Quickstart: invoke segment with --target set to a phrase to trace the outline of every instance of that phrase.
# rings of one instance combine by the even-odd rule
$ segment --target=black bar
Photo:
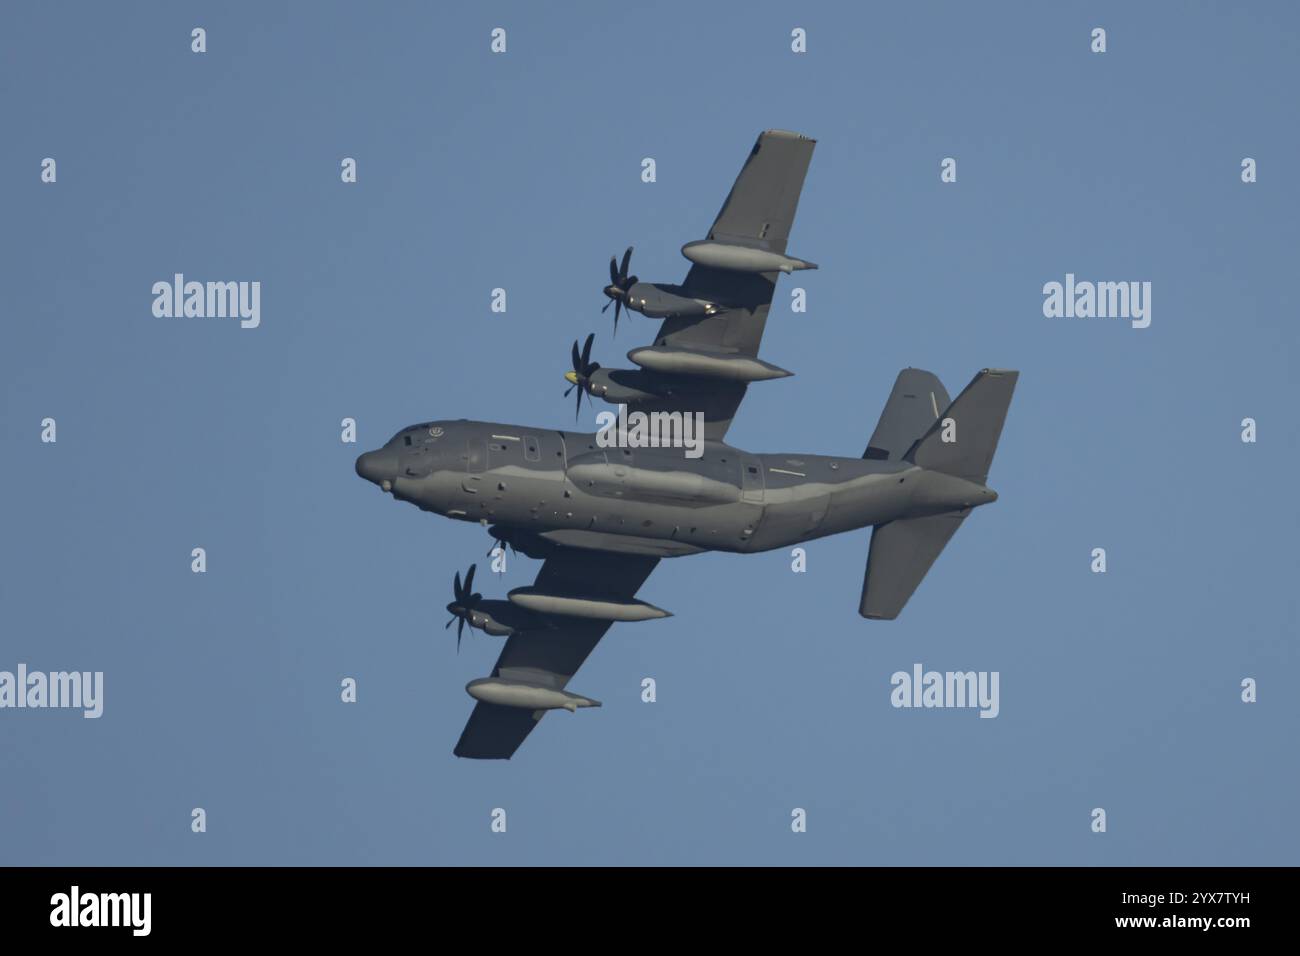
[[[887,931],[919,932],[924,940],[1072,939],[1098,936],[1181,941],[1200,938],[1228,941],[1259,929],[1278,933],[1290,922],[1283,912],[1295,883],[1295,870],[1259,868],[1170,868],[644,869],[248,868],[23,868],[0,870],[0,922],[7,942],[37,936],[53,941],[76,932],[78,944],[130,938],[145,927],[143,896],[128,898],[117,894],[148,894],[148,937],[169,942],[236,942],[286,938],[333,943],[418,937],[449,946],[466,933],[488,931],[492,953],[506,940],[592,945],[652,936],[669,945],[662,933],[722,932],[762,942],[767,934],[784,931],[812,933],[821,940],[840,930],[863,942]],[[51,925],[72,922],[72,887],[77,887],[77,921],[117,916],[119,926]]]

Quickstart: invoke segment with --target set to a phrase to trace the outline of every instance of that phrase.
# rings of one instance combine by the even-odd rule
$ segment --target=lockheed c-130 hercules
[[[604,290],[618,317],[623,308],[664,320],[652,344],[627,353],[637,369],[605,369],[590,360],[591,339],[572,350],[573,368],[566,376],[581,405],[583,393],[645,413],[704,414],[703,453],[692,459],[673,447],[606,447],[596,434],[462,420],[429,422],[402,429],[385,445],[356,459],[356,472],[397,499],[450,518],[483,523],[498,542],[544,562],[532,586],[515,589],[502,601],[473,592],[474,568],[455,580],[450,612],[459,636],[464,625],[507,639],[491,675],[466,685],[477,704],[453,752],[470,758],[510,758],[548,710],[599,707],[599,702],[565,688],[612,623],[660,619],[669,613],[634,596],[661,559],[714,551],[744,553],[770,550],[868,526],[873,529],[858,612],[871,619],[895,619],[969,511],[998,497],[985,483],[1019,373],[1006,370],[981,370],[953,402],[932,373],[910,368],[900,372],[863,456],[848,458],[798,453],[753,454],[725,444],[726,433],[749,384],[792,374],[756,357],[779,274],[816,267],[785,252],[815,140],[788,131],[761,133],[706,238],[682,248],[692,265],[681,285],[646,283],[628,274],[631,250],[610,264],[611,282]]]

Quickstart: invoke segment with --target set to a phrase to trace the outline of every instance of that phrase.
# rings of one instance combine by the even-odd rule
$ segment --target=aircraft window
[[[748,466],[748,472],[751,474],[757,474],[757,468],[753,466]]]
[[[412,445],[412,440],[410,434],[404,436],[404,444],[408,447]]]

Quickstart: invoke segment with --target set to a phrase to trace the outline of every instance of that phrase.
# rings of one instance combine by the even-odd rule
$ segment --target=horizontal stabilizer
[[[891,620],[898,616],[938,556],[964,519],[964,514],[949,513],[923,517],[898,520],[877,526],[873,530],[860,604],[860,613],[864,618]]]

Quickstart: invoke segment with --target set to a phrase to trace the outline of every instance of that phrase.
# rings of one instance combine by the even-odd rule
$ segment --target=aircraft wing
[[[612,622],[545,614],[550,627],[517,633],[508,638],[491,676],[537,684],[562,691],[608,629]],[[544,563],[533,586],[544,592],[600,596],[610,598],[631,599],[657,565],[658,557],[558,548]],[[509,759],[546,712],[478,701],[454,750],[456,756],[480,759]]]
[[[760,134],[706,238],[784,253],[816,141],[795,133],[771,129]],[[697,265],[691,267],[681,287],[684,293],[726,307],[713,315],[667,318],[653,344],[723,351],[752,357],[757,356],[779,273],[749,273]],[[681,403],[652,406],[651,410],[705,411],[706,437],[722,440],[747,389],[743,383],[712,381],[704,394],[683,394]]]
[[[769,130],[760,134],[737,179],[711,227],[708,238],[739,243],[784,253],[804,182],[816,141],[800,134],[779,130]]]

